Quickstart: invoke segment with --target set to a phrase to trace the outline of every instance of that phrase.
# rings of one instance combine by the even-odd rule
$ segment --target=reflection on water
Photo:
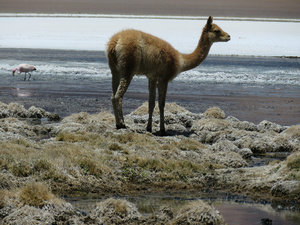
[[[156,212],[161,206],[166,205],[170,206],[175,210],[179,209],[185,204],[190,201],[201,199],[214,206],[221,213],[225,220],[230,225],[250,225],[261,224],[284,225],[296,225],[300,224],[300,212],[291,210],[279,210],[275,209],[269,204],[256,203],[246,198],[233,196],[227,197],[221,196],[217,197],[215,196],[201,195],[201,197],[197,197],[180,194],[178,195],[149,195],[129,197],[127,196],[119,197],[134,203],[142,214],[149,215]],[[97,202],[104,200],[104,198],[92,198],[94,199],[87,198],[85,199],[79,198],[66,199],[73,204],[77,208],[83,211],[88,212],[95,208]]]
[[[19,88],[15,88],[14,90],[13,88],[13,95],[15,95],[19,97],[28,97],[33,96],[33,92],[29,89],[25,89],[21,88],[23,89]]]
[[[220,211],[226,222],[230,225],[239,225],[241,224],[246,225],[261,224],[284,225],[282,224],[289,225],[295,225],[300,223],[300,214],[295,212],[285,211],[277,211],[273,209],[270,205],[243,203],[245,204],[230,202],[213,202],[214,207]]]

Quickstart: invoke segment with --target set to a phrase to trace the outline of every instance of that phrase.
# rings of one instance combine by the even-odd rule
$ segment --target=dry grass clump
[[[188,110],[180,106],[173,102],[174,103],[166,103],[165,108],[165,112],[168,112],[173,114],[182,113],[190,113]],[[144,102],[143,104],[130,114],[131,115],[148,115],[148,102]],[[156,102],[153,114],[154,116],[159,115],[159,111],[158,102]]]
[[[290,180],[300,180],[300,152],[296,152],[294,153],[293,153],[289,156],[288,157],[286,161],[286,165],[289,171],[288,171],[287,175],[287,179]],[[299,189],[300,191],[300,186]]]
[[[107,161],[108,156],[105,152],[98,149],[102,145],[109,151],[110,138],[106,139],[100,135],[100,140],[96,134],[84,133],[67,134],[63,133],[58,139],[63,141],[55,142],[47,142],[37,148],[27,147],[21,142],[16,143],[15,140],[5,142],[0,142],[1,153],[0,162],[0,168],[11,172],[14,176],[22,178],[32,177],[37,180],[49,180],[51,184],[55,184],[55,183],[67,185],[68,182],[73,182],[74,177],[82,179],[83,185],[85,179],[90,179],[85,175],[92,175],[98,178],[102,176],[107,177],[112,175],[112,170],[109,164],[110,160]],[[123,153],[124,153],[126,149],[122,149]],[[81,185],[80,181],[77,185]]]
[[[129,202],[125,200],[109,198],[97,204],[96,208],[91,212],[89,216],[92,221],[93,219],[96,224],[139,224],[139,220],[141,219],[141,215],[134,204]]]
[[[182,113],[190,113],[190,111],[189,111],[183,107],[182,107],[178,105],[174,102],[170,102],[172,103],[167,103],[165,107],[165,112],[169,112],[173,114]]]
[[[224,119],[225,119],[225,112],[218,107],[211,107],[207,109],[204,113],[205,116],[209,118]]]
[[[27,142],[20,139],[16,140],[5,141],[0,141],[1,156],[0,161],[0,169],[3,169],[11,171],[15,176],[22,177],[26,177],[32,174],[33,172],[33,166],[28,157],[28,153],[29,153],[35,150],[31,147],[33,146]]]
[[[121,214],[125,214],[129,212],[128,203],[129,202],[120,199],[114,200],[111,199],[111,204],[113,207],[116,213]]]
[[[52,201],[53,202],[57,202],[61,201],[56,198],[48,188],[47,186],[41,183],[30,183],[25,186],[19,190],[18,195],[20,202],[24,204],[24,205],[28,205],[36,207],[42,207],[46,204]]]
[[[200,200],[198,200],[189,203],[185,206],[181,208],[177,214],[176,218],[169,223],[171,225],[179,225],[183,224],[196,225],[200,224],[203,225],[222,225],[226,224],[223,218],[219,212],[217,210]]]
[[[64,118],[62,122],[64,123],[73,122],[83,124],[99,123],[103,122],[109,124],[109,123],[114,124],[114,116],[110,112],[104,111],[97,114],[89,114],[86,112],[82,112],[73,114]]]
[[[179,142],[179,146],[180,150],[187,151],[191,151],[189,150],[196,151],[201,149],[205,149],[206,147],[205,145],[194,139],[188,138],[186,138],[184,139]]]
[[[78,163],[80,167],[81,168],[83,169],[85,173],[87,173],[96,177],[100,177],[105,174],[112,174],[112,169],[106,165],[104,164],[103,160],[101,160],[97,158],[90,157],[84,156],[86,157],[79,158]]]
[[[31,142],[23,138],[20,138],[16,139],[12,139],[10,143],[13,144],[15,144],[23,146],[27,148],[30,147],[35,147],[35,145]]]
[[[95,147],[88,142],[78,143],[71,143],[61,142],[63,143],[49,145],[45,148],[44,157],[51,160],[54,165],[53,169],[44,174],[49,176],[49,180],[53,176],[63,182],[64,179],[67,179],[68,175],[75,175],[76,177],[80,176],[83,180],[85,175],[92,175],[98,178],[105,175],[111,175],[112,171],[109,165],[108,159],[109,157],[103,152],[98,151]],[[64,173],[56,173],[60,171]],[[59,170],[55,169],[58,168]]]
[[[106,111],[104,111],[99,113],[95,115],[94,115],[93,119],[96,119],[94,120],[105,122],[106,124],[110,124],[114,125],[115,123],[115,119],[114,115],[110,112]]]
[[[25,117],[26,113],[26,110],[24,106],[18,103],[10,103],[9,105],[8,103],[8,108],[11,113],[12,114],[16,116],[23,117]]]
[[[0,190],[0,209],[4,207],[6,205],[5,198],[7,194],[6,192],[8,192],[4,190]],[[0,103],[1,105],[1,101]]]
[[[4,141],[0,141],[0,149],[3,151],[0,153],[9,153],[7,152],[14,153],[25,154],[27,151],[28,150],[34,149],[34,145],[27,141],[28,140],[20,139],[11,139],[13,140]]]
[[[294,125],[296,126],[292,126],[285,130],[283,133],[288,135],[290,138],[299,139],[300,141],[300,125]]]
[[[59,162],[60,156],[59,151],[60,147],[56,146],[54,148],[50,147],[50,148],[45,147],[41,148],[35,148],[24,146],[22,142],[18,143],[14,140],[10,140],[12,141],[0,142],[1,153],[0,162],[0,168],[11,172],[14,176],[22,178],[34,176],[39,180],[49,180],[47,179],[56,180],[65,180],[62,172],[61,174]],[[67,162],[66,158],[63,159]]]
[[[218,131],[222,131],[230,127],[230,122],[227,121],[222,119],[210,118],[205,118],[207,119],[202,119],[195,122],[194,123],[191,129],[195,132],[197,133],[202,132],[202,130],[214,132]]]
[[[90,140],[95,138],[95,135],[90,134],[83,132],[78,132],[74,133],[68,132],[61,132],[56,136],[56,140],[58,141],[73,142],[86,142]]]
[[[89,115],[87,112],[81,112],[79,113],[73,114],[69,116],[65,119],[64,120],[64,121],[72,119],[71,120],[78,123],[84,124],[88,123],[88,119]]]
[[[56,206],[58,210],[64,210],[64,206],[67,205],[65,201],[54,196],[51,192],[46,185],[38,182],[31,182],[22,187],[9,190],[0,190],[0,209],[4,209],[0,211],[0,224],[50,224],[40,220],[41,213],[46,213],[46,211],[40,211],[44,206],[49,205],[48,209],[55,211]],[[2,220],[4,215],[5,219],[1,222],[1,218]],[[51,213],[47,213],[48,217]],[[33,210],[26,210],[31,209]]]
[[[11,163],[10,170],[15,176],[20,177],[26,177],[34,173],[33,172],[32,164],[26,161],[22,160],[21,161],[17,161],[12,164]]]
[[[20,205],[20,202],[16,193],[17,193],[18,190],[6,190],[2,189],[4,190],[0,190],[0,209],[1,209],[7,206],[11,207]],[[1,219],[1,215],[0,217]]]
[[[34,166],[34,170],[37,171],[45,171],[49,170],[53,167],[51,163],[46,159],[37,159],[39,160],[35,161]]]
[[[129,153],[128,148],[133,148],[139,151],[148,150],[159,150],[162,146],[153,138],[152,134],[140,134],[133,132],[125,132],[127,133],[117,134],[111,135],[110,137],[106,137],[105,141],[110,143],[109,146],[114,148],[111,150],[122,150],[125,154]]]
[[[60,166],[56,163],[59,161],[59,154],[54,153],[60,148],[51,148],[49,149],[44,147],[40,148],[26,147],[22,143],[17,144],[15,140],[10,140],[12,141],[0,142],[1,153],[0,164],[0,168],[11,172],[14,176],[23,178],[28,177],[35,176],[38,180],[43,179],[60,180],[63,175],[59,170]]]
[[[189,160],[179,159],[169,159],[162,157],[158,155],[150,156],[142,156],[134,154],[129,154],[124,161],[119,161],[122,166],[122,175],[126,177],[129,180],[142,181],[150,173],[153,180],[161,182],[175,181],[176,182],[188,182],[189,178],[193,177],[197,174],[201,174],[206,173],[208,167],[203,164],[195,163]]]
[[[295,152],[297,153],[294,153],[289,156],[288,157],[286,161],[287,165],[287,167],[291,169],[300,170],[300,152]]]
[[[109,146],[109,150],[116,151],[122,151],[123,149],[123,148],[120,144],[116,143],[111,143]]]

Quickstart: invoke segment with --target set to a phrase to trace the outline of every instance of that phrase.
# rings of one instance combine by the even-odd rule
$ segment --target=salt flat
[[[36,14],[24,14],[20,15],[12,14],[0,14],[0,26],[6,28],[1,30],[0,39],[0,48],[31,48],[54,49],[79,50],[92,50],[103,51],[108,40],[115,32],[128,28],[139,29],[157,36],[171,43],[175,48],[184,53],[191,52],[196,46],[203,27],[207,18],[197,17],[155,17],[105,16],[85,15],[63,14],[48,14],[44,15]],[[210,54],[223,55],[285,56],[300,56],[300,20],[260,19],[230,18],[215,18],[215,23],[231,35],[232,39],[229,43],[217,43],[211,49]]]

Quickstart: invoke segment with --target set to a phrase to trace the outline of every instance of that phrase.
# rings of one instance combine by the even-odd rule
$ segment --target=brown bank
[[[154,1],[142,0],[129,0],[125,1],[119,0],[114,1],[106,0],[75,0],[71,1],[65,0],[54,0],[48,1],[42,0],[27,0],[25,5],[23,0],[0,0],[0,13],[75,13],[108,14],[123,14],[146,15],[179,15],[202,16],[223,16],[273,18],[299,18],[299,10],[300,4],[298,0],[274,0],[270,1],[264,0],[254,0],[250,1],[236,0],[227,0],[226,2],[221,0],[205,1],[191,0],[187,1],[175,0]]]

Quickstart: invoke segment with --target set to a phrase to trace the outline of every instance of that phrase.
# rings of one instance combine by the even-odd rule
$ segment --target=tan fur
[[[165,134],[164,119],[164,108],[168,82],[175,78],[179,73],[193,68],[199,65],[206,57],[212,44],[218,41],[228,41],[231,37],[215,24],[212,24],[212,17],[209,18],[206,25],[203,30],[200,40],[194,52],[190,54],[181,54],[168,43],[165,41],[152,35],[136,30],[125,30],[113,35],[108,43],[106,52],[109,64],[112,74],[112,86],[113,92],[112,101],[116,122],[116,128],[125,128],[125,126],[122,109],[122,99],[134,75],[146,75],[149,80],[149,118],[147,128],[148,131],[152,132],[152,116],[155,103],[156,87],[158,88],[159,98],[160,120],[160,131],[163,136]]]

